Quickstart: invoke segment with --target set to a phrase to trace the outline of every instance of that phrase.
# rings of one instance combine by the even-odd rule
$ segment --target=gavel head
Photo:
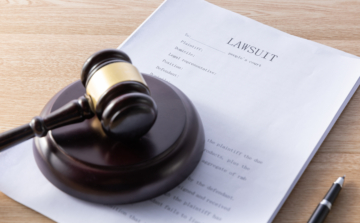
[[[86,90],[86,96],[90,104],[92,110],[101,122],[103,129],[108,136],[123,140],[131,140],[139,138],[148,132],[156,120],[157,114],[157,107],[155,102],[150,95],[150,92],[144,79],[141,74],[132,64],[131,60],[126,54],[119,50],[113,49],[107,49],[93,54],[85,63],[82,69],[81,80]]]

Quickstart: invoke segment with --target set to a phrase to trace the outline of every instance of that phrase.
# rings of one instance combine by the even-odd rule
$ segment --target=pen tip
[[[338,178],[334,183],[334,184],[338,184],[342,187],[345,180],[345,175],[343,176]]]

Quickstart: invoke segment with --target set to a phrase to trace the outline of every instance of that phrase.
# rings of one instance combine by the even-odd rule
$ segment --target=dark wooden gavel
[[[84,121],[86,119],[92,118],[95,114],[100,121],[103,129],[106,134],[119,140],[136,140],[148,132],[156,120],[157,114],[157,107],[155,102],[150,95],[150,92],[143,77],[133,65],[129,57],[121,51],[114,49],[107,49],[93,54],[85,63],[82,69],[81,80],[86,90],[86,94],[78,99],[72,101],[45,117],[34,117],[30,123],[0,134],[0,151],[4,150],[21,142],[36,136],[41,137],[45,136],[49,131],[60,127]]]

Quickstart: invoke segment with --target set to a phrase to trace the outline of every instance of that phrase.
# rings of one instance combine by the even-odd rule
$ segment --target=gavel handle
[[[49,130],[55,129],[63,126],[80,122],[84,121],[86,119],[92,118],[94,114],[91,109],[88,99],[84,95],[77,100],[74,100],[69,102],[62,107],[43,118],[38,116],[33,118],[30,123],[0,134],[0,152],[26,140],[32,138],[36,136],[41,137],[45,136]]]

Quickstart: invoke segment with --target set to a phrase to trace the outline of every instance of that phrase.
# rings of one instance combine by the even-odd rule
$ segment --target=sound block
[[[204,131],[200,118],[190,100],[176,87],[159,79],[147,75],[143,75],[158,107],[158,116],[154,125],[146,135],[134,142],[123,142],[108,137],[103,131],[100,122],[97,117],[51,131],[44,137],[34,139],[34,154],[37,165],[46,178],[54,185],[64,192],[78,198],[92,202],[106,204],[120,204],[138,202],[158,196],[172,189],[184,180],[196,167],[201,157],[204,147]],[[71,84],[62,90],[52,98],[42,111],[41,116],[45,116],[64,105],[71,100],[76,99],[85,94],[85,89],[79,80]]]

